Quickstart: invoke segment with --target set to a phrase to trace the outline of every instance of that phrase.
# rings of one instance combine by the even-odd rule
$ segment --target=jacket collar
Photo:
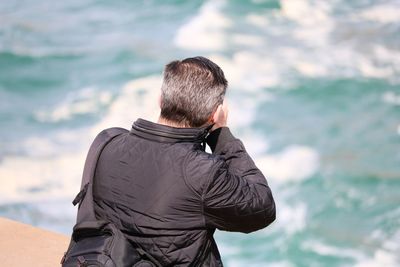
[[[178,128],[160,124],[145,120],[139,118],[133,123],[132,128],[130,133],[146,139],[152,140],[154,141],[170,143],[187,142],[201,143],[204,142],[207,135],[212,126],[212,125],[207,126],[198,128]]]

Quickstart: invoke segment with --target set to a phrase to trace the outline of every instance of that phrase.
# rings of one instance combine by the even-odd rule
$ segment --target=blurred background
[[[114,126],[130,128],[133,121],[140,117],[153,120],[157,118],[157,100],[163,66],[171,60],[200,55],[208,57],[222,67],[229,81],[230,125],[234,134],[243,140],[248,150],[267,177],[277,202],[277,220],[272,226],[249,235],[217,232],[216,237],[226,266],[352,266],[363,267],[400,266],[400,2],[396,0],[314,0],[255,0],[163,1],[159,0],[125,1],[81,0],[58,1],[45,0],[0,1],[0,216],[6,217],[69,235],[77,212],[70,202],[79,190],[84,159],[91,141],[101,129]]]

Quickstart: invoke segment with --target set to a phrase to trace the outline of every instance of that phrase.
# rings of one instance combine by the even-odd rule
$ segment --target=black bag
[[[141,249],[139,246],[135,247],[126,239],[124,235],[113,223],[96,219],[94,211],[92,190],[93,186],[93,179],[98,159],[104,147],[115,137],[128,131],[121,128],[111,128],[101,132],[96,138],[89,149],[84,168],[81,190],[73,201],[74,206],[79,203],[77,222],[73,229],[72,237],[67,251],[61,261],[62,267],[157,267],[162,266],[153,257]]]

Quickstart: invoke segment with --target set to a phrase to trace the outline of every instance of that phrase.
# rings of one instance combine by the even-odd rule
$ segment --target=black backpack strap
[[[81,190],[77,195],[73,201],[73,205],[79,204],[76,227],[75,225],[74,230],[78,230],[77,225],[81,228],[87,227],[91,228],[95,225],[97,227],[105,221],[97,221],[94,210],[93,193],[93,181],[98,160],[103,149],[111,140],[121,134],[130,132],[128,130],[121,128],[109,128],[99,133],[93,142],[89,150],[85,163],[81,186]],[[147,259],[154,264],[141,265],[134,265],[137,266],[149,266],[154,265],[158,267],[162,266],[157,260],[140,248],[135,248],[141,257],[145,259],[137,263],[146,263]],[[80,266],[85,266],[85,259],[82,257],[78,259]],[[73,243],[74,238],[72,237],[70,247]],[[65,258],[65,254],[62,260],[62,263]]]
[[[81,223],[85,221],[95,221],[96,219],[94,210],[93,197],[93,178],[95,174],[96,165],[100,155],[105,146],[115,137],[123,133],[129,132],[128,130],[121,128],[114,127],[104,130],[97,135],[90,148],[85,162],[81,186],[81,190],[78,194],[73,201],[73,205],[80,203],[78,210],[77,223]]]

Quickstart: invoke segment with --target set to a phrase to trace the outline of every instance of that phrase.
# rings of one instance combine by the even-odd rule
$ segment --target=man
[[[213,235],[215,229],[248,233],[265,227],[275,220],[275,206],[271,191],[265,178],[247,153],[241,141],[233,136],[227,126],[228,111],[224,101],[227,84],[223,71],[213,62],[203,57],[195,57],[169,63],[165,68],[160,101],[161,114],[157,123],[139,119],[135,121],[130,132],[116,137],[104,149],[99,159],[94,180],[94,197],[96,217],[111,221],[119,227],[129,240],[138,245],[164,266],[223,266]],[[204,152],[204,140],[211,147],[212,154]]]

